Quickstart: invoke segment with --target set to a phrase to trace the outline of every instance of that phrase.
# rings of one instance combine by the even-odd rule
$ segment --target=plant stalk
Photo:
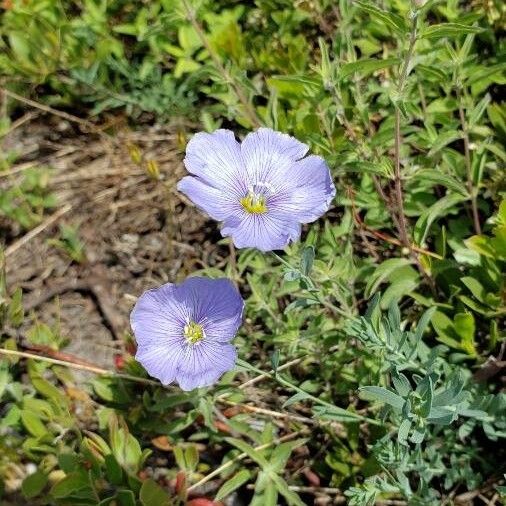
[[[401,123],[400,110],[398,104],[394,104],[395,110],[395,127],[394,160],[394,185],[397,208],[397,221],[401,243],[412,252],[412,247],[408,232],[407,222],[404,209],[404,202],[400,161],[401,135],[400,121]],[[398,96],[401,97],[404,90],[405,83],[408,76],[410,63],[413,53],[417,37],[417,17],[415,13],[413,18],[408,50],[404,59],[397,88]]]
[[[470,145],[468,128],[463,105],[461,89],[457,86],[456,94],[457,93],[459,112],[459,116],[463,135],[464,151],[464,156],[466,169],[467,183],[467,187],[471,201],[471,206],[475,233],[480,236],[481,232],[481,228],[477,204],[476,194],[473,182],[471,158],[470,153]]]

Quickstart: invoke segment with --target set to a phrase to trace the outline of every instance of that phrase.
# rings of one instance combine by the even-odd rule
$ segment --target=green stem
[[[241,359],[238,359],[236,364],[255,373],[264,375],[276,381],[280,384],[298,393],[303,394],[305,399],[309,399],[314,402],[314,403],[329,409],[331,413],[341,414],[354,420],[349,421],[365,421],[373,425],[382,425],[379,421],[354,413],[343,408],[339,407],[312,395],[291,382],[280,375],[276,373],[272,374],[262,370],[252,365]]]

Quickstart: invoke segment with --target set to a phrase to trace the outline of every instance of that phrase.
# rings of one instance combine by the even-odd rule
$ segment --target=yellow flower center
[[[266,198],[262,195],[257,195],[251,191],[247,196],[240,199],[240,203],[245,210],[247,212],[251,214],[265,214],[268,210],[266,203]]]
[[[184,334],[188,343],[194,344],[200,341],[204,338],[204,331],[201,325],[191,321],[184,327]]]

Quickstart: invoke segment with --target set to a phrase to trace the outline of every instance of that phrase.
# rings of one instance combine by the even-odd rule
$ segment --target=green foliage
[[[21,179],[14,178],[13,182],[4,188],[0,188],[0,216],[4,216],[18,224],[22,229],[29,229],[39,224],[42,219],[44,211],[56,206],[56,201],[55,196],[50,193],[48,189],[48,185],[50,174],[49,169],[41,167],[26,169]]]
[[[241,250],[235,262],[202,269],[203,275],[233,277],[246,299],[244,327],[235,342],[243,359],[215,388],[185,393],[142,382],[147,377],[139,364],[126,356],[123,373],[97,376],[85,387],[77,387],[71,373],[59,366],[8,355],[0,357],[0,472],[6,497],[19,493],[35,504],[185,504],[190,488],[216,469],[211,493],[217,502],[238,493],[256,505],[309,503],[314,497],[305,494],[300,470],[309,465],[323,485],[343,490],[349,505],[368,505],[384,499],[406,500],[409,505],[441,504],[462,491],[480,490],[489,481],[502,494],[506,403],[501,381],[504,344],[506,236],[505,165],[506,114],[499,87],[505,84],[504,43],[505,10],[501,2],[403,1],[229,2],[11,0],[0,18],[0,72],[5,87],[56,107],[77,109],[81,116],[122,110],[135,119],[164,121],[169,118],[199,119],[208,131],[223,125],[234,127],[240,135],[260,123],[296,136],[328,161],[338,191],[333,208],[323,220],[304,228],[303,242],[287,247],[282,255],[265,255],[253,250]],[[17,155],[7,152],[0,160],[0,211],[10,233],[35,227],[56,201],[48,190],[49,169],[38,167],[14,174],[8,172]],[[0,321],[2,350],[16,351],[21,342],[56,353],[65,343],[57,326],[38,321],[25,328],[21,289],[8,286],[0,270]],[[87,257],[76,227],[64,226],[50,242],[79,264]],[[237,388],[247,377],[273,370],[254,390]],[[242,410],[241,404],[266,406],[280,413]],[[305,436],[286,441],[279,438],[300,431]],[[0,132],[7,132],[11,121],[1,118]],[[396,189],[401,184],[404,212],[400,208]],[[408,240],[402,239],[400,219],[405,221]]]

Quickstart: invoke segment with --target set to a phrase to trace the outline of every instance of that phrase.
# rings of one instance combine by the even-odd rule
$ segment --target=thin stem
[[[189,492],[201,486],[230,467],[235,463],[249,456],[245,453],[241,453],[234,458],[228,461],[223,464],[194,484],[192,486],[188,487],[187,492]],[[284,436],[269,443],[264,444],[256,447],[254,449],[256,452],[261,451],[270,447],[290,440],[307,433],[307,428]]]
[[[371,424],[376,425],[381,425],[381,423],[376,420],[366,417],[339,407],[312,395],[307,392],[276,373],[272,374],[268,373],[257,368],[238,358],[237,364],[247,369],[257,373],[269,375],[267,376],[280,384],[300,394],[304,395],[304,399],[309,399],[316,404],[320,405],[334,412],[350,417],[350,421],[366,421]]]
[[[394,156],[394,184],[397,207],[397,217],[400,239],[403,245],[412,252],[411,243],[407,228],[407,222],[404,209],[404,203],[400,159],[401,137],[400,121],[401,122],[399,105],[394,103],[395,111],[395,133]],[[414,14],[411,31],[408,50],[404,59],[397,88],[398,96],[401,97],[404,90],[405,83],[408,76],[411,57],[412,57],[416,41],[416,36],[417,16]]]
[[[89,372],[100,375],[119,378],[145,384],[160,385],[160,383],[156,381],[148,379],[121,373],[93,366],[77,363],[51,358],[48,357],[30,353],[0,348],[0,355],[12,356],[37,360],[53,364]]]
[[[461,126],[463,134],[464,152],[466,170],[467,180],[467,186],[471,202],[472,213],[475,232],[477,235],[481,235],[481,228],[478,211],[476,193],[473,182],[471,158],[470,153],[470,145],[468,128],[464,110],[461,89],[458,85],[456,91],[458,100],[459,114]]]
[[[248,118],[254,127],[259,128],[262,124],[255,110],[240,87],[235,81],[230,73],[223,64],[220,58],[216,53],[209,42],[205,33],[201,25],[197,19],[194,11],[188,0],[182,0],[188,20],[190,21],[202,43],[209,54],[214,64],[223,77],[232,87],[238,99],[241,103]]]

